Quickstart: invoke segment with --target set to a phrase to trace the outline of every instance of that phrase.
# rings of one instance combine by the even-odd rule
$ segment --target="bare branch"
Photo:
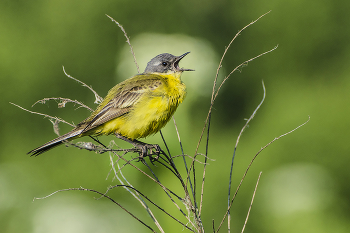
[[[212,101],[214,100],[214,96],[216,84],[218,77],[220,69],[221,69],[223,60],[228,50],[233,42],[240,34],[243,31],[250,26],[256,22],[261,18],[271,12],[271,10],[266,13],[262,15],[258,18],[247,25],[240,30],[238,32],[233,38],[225,49],[219,64],[214,82],[212,94]]]
[[[201,164],[205,164],[205,162],[203,162],[197,159],[195,159],[191,156],[187,154],[183,154],[185,155],[177,155],[173,156],[173,158],[180,157],[185,157],[183,156],[190,158],[191,160],[195,160],[197,162]],[[205,157],[205,154],[199,153],[197,153],[196,156],[200,155],[204,157]],[[207,159],[211,161],[215,161],[215,159],[212,159],[208,157]],[[207,164],[209,164],[208,162]]]
[[[243,132],[248,125],[251,120],[253,119],[257,112],[260,108],[264,101],[266,96],[266,91],[265,86],[263,81],[262,80],[263,93],[263,97],[261,101],[254,111],[250,117],[246,122],[246,123],[241,130],[237,138],[235,146],[235,150],[237,148],[241,135],[242,137]]]
[[[127,163],[149,178],[153,181],[160,186],[170,199],[178,210],[182,213],[183,213],[184,217],[191,223],[194,228],[197,228],[197,226],[193,224],[190,220],[189,216],[186,215],[181,209],[178,205],[170,195],[169,192],[174,195],[176,196],[175,193],[174,193],[162,184],[155,175],[152,170],[150,170],[155,177],[155,178],[152,177],[142,170],[131,163],[131,160],[127,160],[123,157],[120,156],[115,152],[119,150],[116,150],[107,149],[105,150],[109,150],[119,157],[119,158]],[[144,162],[146,161],[141,160],[143,163],[144,164],[150,169],[148,165]],[[130,152],[133,149],[127,149],[127,150],[123,150]],[[179,198],[178,195],[177,197]],[[181,182],[181,179],[180,180]]]
[[[209,135],[209,130],[210,126],[208,124],[210,120],[211,113],[213,105],[218,94],[222,86],[232,73],[249,62],[261,56],[270,52],[271,52],[277,48],[277,46],[270,50],[266,52],[260,54],[248,60],[247,60],[239,65],[233,70],[230,73],[221,83],[218,89],[216,91],[217,81],[218,77],[220,69],[221,69],[223,60],[228,50],[235,39],[239,36],[241,32],[251,25],[258,21],[261,18],[270,12],[271,11],[269,11],[250,23],[244,27],[235,35],[226,48],[220,61],[214,81],[212,93],[211,103],[205,123],[198,141],[196,149],[194,159],[198,153],[197,153],[204,134],[204,132],[208,125],[208,129],[207,136]],[[193,160],[190,167],[187,176],[186,186],[188,181],[190,172],[194,169],[194,161],[196,160]],[[209,140],[208,142],[209,136],[207,139],[207,143],[206,147],[207,149]],[[203,177],[203,181],[205,176],[205,172],[204,170]],[[202,183],[202,189],[203,191],[204,180]]]
[[[34,198],[33,201],[39,199],[44,199],[49,197],[59,192],[68,191],[76,191],[74,190],[81,191],[87,191],[96,193],[108,199],[113,202],[113,203],[117,205],[134,218],[153,232],[156,232],[149,226],[126,209],[119,203],[117,202],[112,198],[98,191],[92,189],[88,189],[84,188],[80,187],[82,188],[72,188],[59,190],[52,193],[44,197],[40,198]]]
[[[242,233],[244,232],[246,226],[250,213],[253,203],[257,189],[259,182],[262,172],[260,172],[258,177],[257,181],[253,194],[250,205],[248,211],[244,224],[244,225],[241,232]]]
[[[227,77],[224,78],[224,79],[218,88],[215,94],[215,96],[213,100],[214,102],[222,86],[227,80],[231,75],[232,74],[236,71],[239,70],[240,67],[246,66],[249,62],[254,60],[264,55],[273,51],[278,48],[278,45],[276,45],[273,49],[269,50],[258,55],[242,63],[232,70]]]
[[[233,169],[233,164],[235,156],[235,154],[240,138],[242,135],[245,129],[248,125],[251,120],[252,120],[263,103],[265,99],[266,95],[266,91],[263,80],[262,82],[263,92],[263,97],[261,101],[249,118],[246,122],[246,123],[242,128],[237,138],[232,157],[231,165],[230,170],[229,182],[228,189],[228,207],[230,206],[231,190],[232,175]],[[230,233],[230,223],[231,225],[230,211],[228,211],[228,230]]]
[[[59,136],[60,136],[59,127],[59,121],[56,119],[57,120],[49,119],[50,121],[53,125],[54,133]]]
[[[267,147],[277,140],[293,132],[306,124],[310,121],[310,115],[308,119],[308,120],[302,124],[298,126],[292,130],[275,138],[259,150],[253,158],[247,168],[238,186],[236,191],[231,200],[230,205],[223,218],[216,232],[218,232],[228,214],[230,210],[234,200],[245,178],[252,164],[260,153]]]
[[[115,176],[118,180],[123,186],[123,188],[127,190],[135,199],[139,201],[141,205],[142,205],[153,220],[155,224],[162,233],[164,233],[164,231],[152,212],[140,195],[139,191],[134,188],[129,182],[123,174],[119,165],[117,162],[119,173],[122,176],[123,180],[119,177],[115,170],[115,166],[113,163],[113,158],[110,152],[110,161],[113,168],[115,172]],[[125,183],[123,181],[124,179],[128,186],[123,184]],[[109,188],[105,194],[110,190]],[[132,189],[132,190],[128,188],[131,187]]]
[[[41,115],[45,117],[49,118],[56,121],[56,120],[60,122],[62,122],[69,125],[73,127],[75,127],[75,125],[67,122],[64,120],[60,118],[51,116],[46,114],[36,112],[32,111],[31,111],[20,106],[16,104],[10,102],[10,104],[11,104],[23,110],[33,114]]]
[[[83,82],[73,77],[66,73],[64,66],[62,66],[64,73],[67,77],[72,79],[80,83],[81,85],[82,83],[82,86],[86,87],[91,90],[94,94],[95,95],[95,99],[94,103],[97,104],[101,103],[103,100],[104,99],[97,94],[97,93],[94,89]]]
[[[46,102],[46,101],[55,100],[61,101],[62,102],[58,103],[58,108],[62,108],[65,107],[65,104],[70,102],[71,103],[77,104],[81,106],[77,108],[83,107],[87,109],[92,112],[93,111],[94,111],[93,109],[77,100],[72,100],[68,98],[56,97],[52,97],[50,98],[46,98],[36,101],[32,106],[32,107],[38,103],[43,104],[47,103]]]
[[[122,31],[123,32],[126,39],[126,43],[127,42],[129,46],[134,59],[134,62],[137,68],[137,72],[140,73],[139,67],[137,62],[136,59],[135,52],[134,54],[133,48],[125,30],[122,25],[110,16],[106,14],[106,16],[112,20],[112,21],[118,25],[118,26]]]
[[[195,154],[197,152],[200,144],[206,127],[208,122],[209,116],[212,110],[213,105],[217,95],[218,95],[220,89],[224,82],[229,78],[231,74],[237,70],[242,66],[255,59],[267,53],[271,52],[277,48],[277,46],[276,45],[273,49],[263,53],[242,63],[239,65],[233,70],[231,72],[224,80],[219,87],[217,91],[215,91],[215,90],[220,69],[221,69],[223,60],[228,50],[233,42],[240,34],[243,31],[250,26],[255,23],[264,16],[271,12],[272,11],[268,11],[268,12],[262,15],[258,18],[247,25],[240,30],[238,32],[233,38],[225,49],[219,64],[216,75],[214,81],[212,93],[211,103],[205,123],[197,146]]]

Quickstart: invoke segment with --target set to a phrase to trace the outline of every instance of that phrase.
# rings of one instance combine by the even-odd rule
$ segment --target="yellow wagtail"
[[[147,155],[148,146],[156,146],[143,143],[136,140],[158,132],[168,122],[180,103],[184,100],[186,93],[186,87],[180,78],[183,71],[193,71],[190,69],[184,69],[179,67],[179,61],[189,53],[188,52],[180,56],[175,56],[165,53],[158,55],[149,61],[145,70],[142,74],[138,74],[118,84],[111,89],[103,101],[89,117],[80,123],[71,131],[50,141],[27,153],[33,155],[38,155],[47,151],[61,144],[67,140],[71,140],[85,136],[91,136],[108,135],[114,133],[116,137],[124,140],[132,144],[142,150],[142,156]]]

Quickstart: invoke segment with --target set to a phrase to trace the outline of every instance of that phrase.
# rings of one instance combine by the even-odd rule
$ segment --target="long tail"
[[[82,130],[76,130],[76,129],[69,132],[68,133],[54,139],[35,149],[34,149],[27,153],[28,154],[29,154],[32,156],[36,156],[41,154],[57,146],[62,144],[64,140],[71,140],[76,136],[80,134],[81,134]]]

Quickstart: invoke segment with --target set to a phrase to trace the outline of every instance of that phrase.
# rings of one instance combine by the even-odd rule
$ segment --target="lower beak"
[[[190,53],[191,52],[188,52],[184,53],[184,54],[177,57],[176,56],[176,60],[174,64],[176,70],[181,72],[186,71],[195,71],[192,69],[188,69],[180,68],[179,65],[180,60],[186,56],[186,55]]]

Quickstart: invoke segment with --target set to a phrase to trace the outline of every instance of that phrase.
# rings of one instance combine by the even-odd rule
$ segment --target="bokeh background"
[[[48,232],[148,232],[148,230],[118,207],[105,199],[94,200],[99,195],[86,192],[61,192],[46,199],[33,201],[33,197],[42,197],[60,189],[80,187],[89,188],[104,192],[108,186],[118,183],[109,173],[110,163],[108,154],[100,155],[62,146],[38,157],[26,156],[28,151],[55,137],[51,123],[43,117],[26,112],[8,103],[15,103],[29,109],[60,117],[70,122],[77,123],[89,115],[88,111],[71,104],[59,109],[54,101],[32,107],[33,102],[46,97],[65,97],[79,100],[94,108],[94,97],[90,91],[65,76],[62,70],[63,65],[68,74],[90,85],[102,96],[115,84],[138,72],[122,32],[105,14],[110,15],[124,26],[130,38],[141,70],[145,68],[147,61],[159,53],[168,52],[177,55],[192,51],[179,65],[197,71],[184,73],[181,79],[188,85],[188,96],[175,115],[186,153],[193,156],[209,106],[211,89],[218,63],[225,48],[238,30],[268,11],[273,11],[243,32],[233,44],[224,60],[220,80],[237,65],[246,60],[279,45],[277,50],[251,62],[239,72],[234,73],[226,83],[214,106],[210,138],[209,157],[216,160],[208,164],[202,219],[207,232],[212,229],[212,218],[217,227],[226,209],[229,168],[234,145],[239,131],[262,98],[261,80],[265,82],[267,94],[265,102],[243,135],[237,150],[233,175],[233,190],[237,186],[249,162],[258,150],[276,137],[291,130],[311,117],[310,122],[295,132],[277,141],[261,153],[253,165],[232,207],[232,232],[240,232],[243,225],[258,174],[263,171],[246,230],[251,232],[347,232],[350,228],[350,173],[348,167],[350,163],[350,118],[350,52],[349,1],[322,0],[318,1],[230,1],[224,0],[134,1],[115,0],[89,1],[0,0],[0,15],[1,145],[0,164],[0,228],[3,233]],[[134,185],[177,216],[178,212],[157,185],[149,181],[138,171],[126,168],[124,173]],[[110,195],[143,220],[155,228],[143,208],[123,190],[114,190]],[[174,155],[180,153],[174,125],[171,121],[162,131]],[[156,213],[166,232],[180,232],[184,228],[161,213]],[[159,167],[156,170],[164,183],[168,182],[176,191],[179,187],[174,178]],[[145,141],[161,143],[159,133]],[[110,136],[101,138],[105,143],[114,138]],[[71,128],[60,124],[63,133]],[[221,232],[226,231],[226,222]]]

